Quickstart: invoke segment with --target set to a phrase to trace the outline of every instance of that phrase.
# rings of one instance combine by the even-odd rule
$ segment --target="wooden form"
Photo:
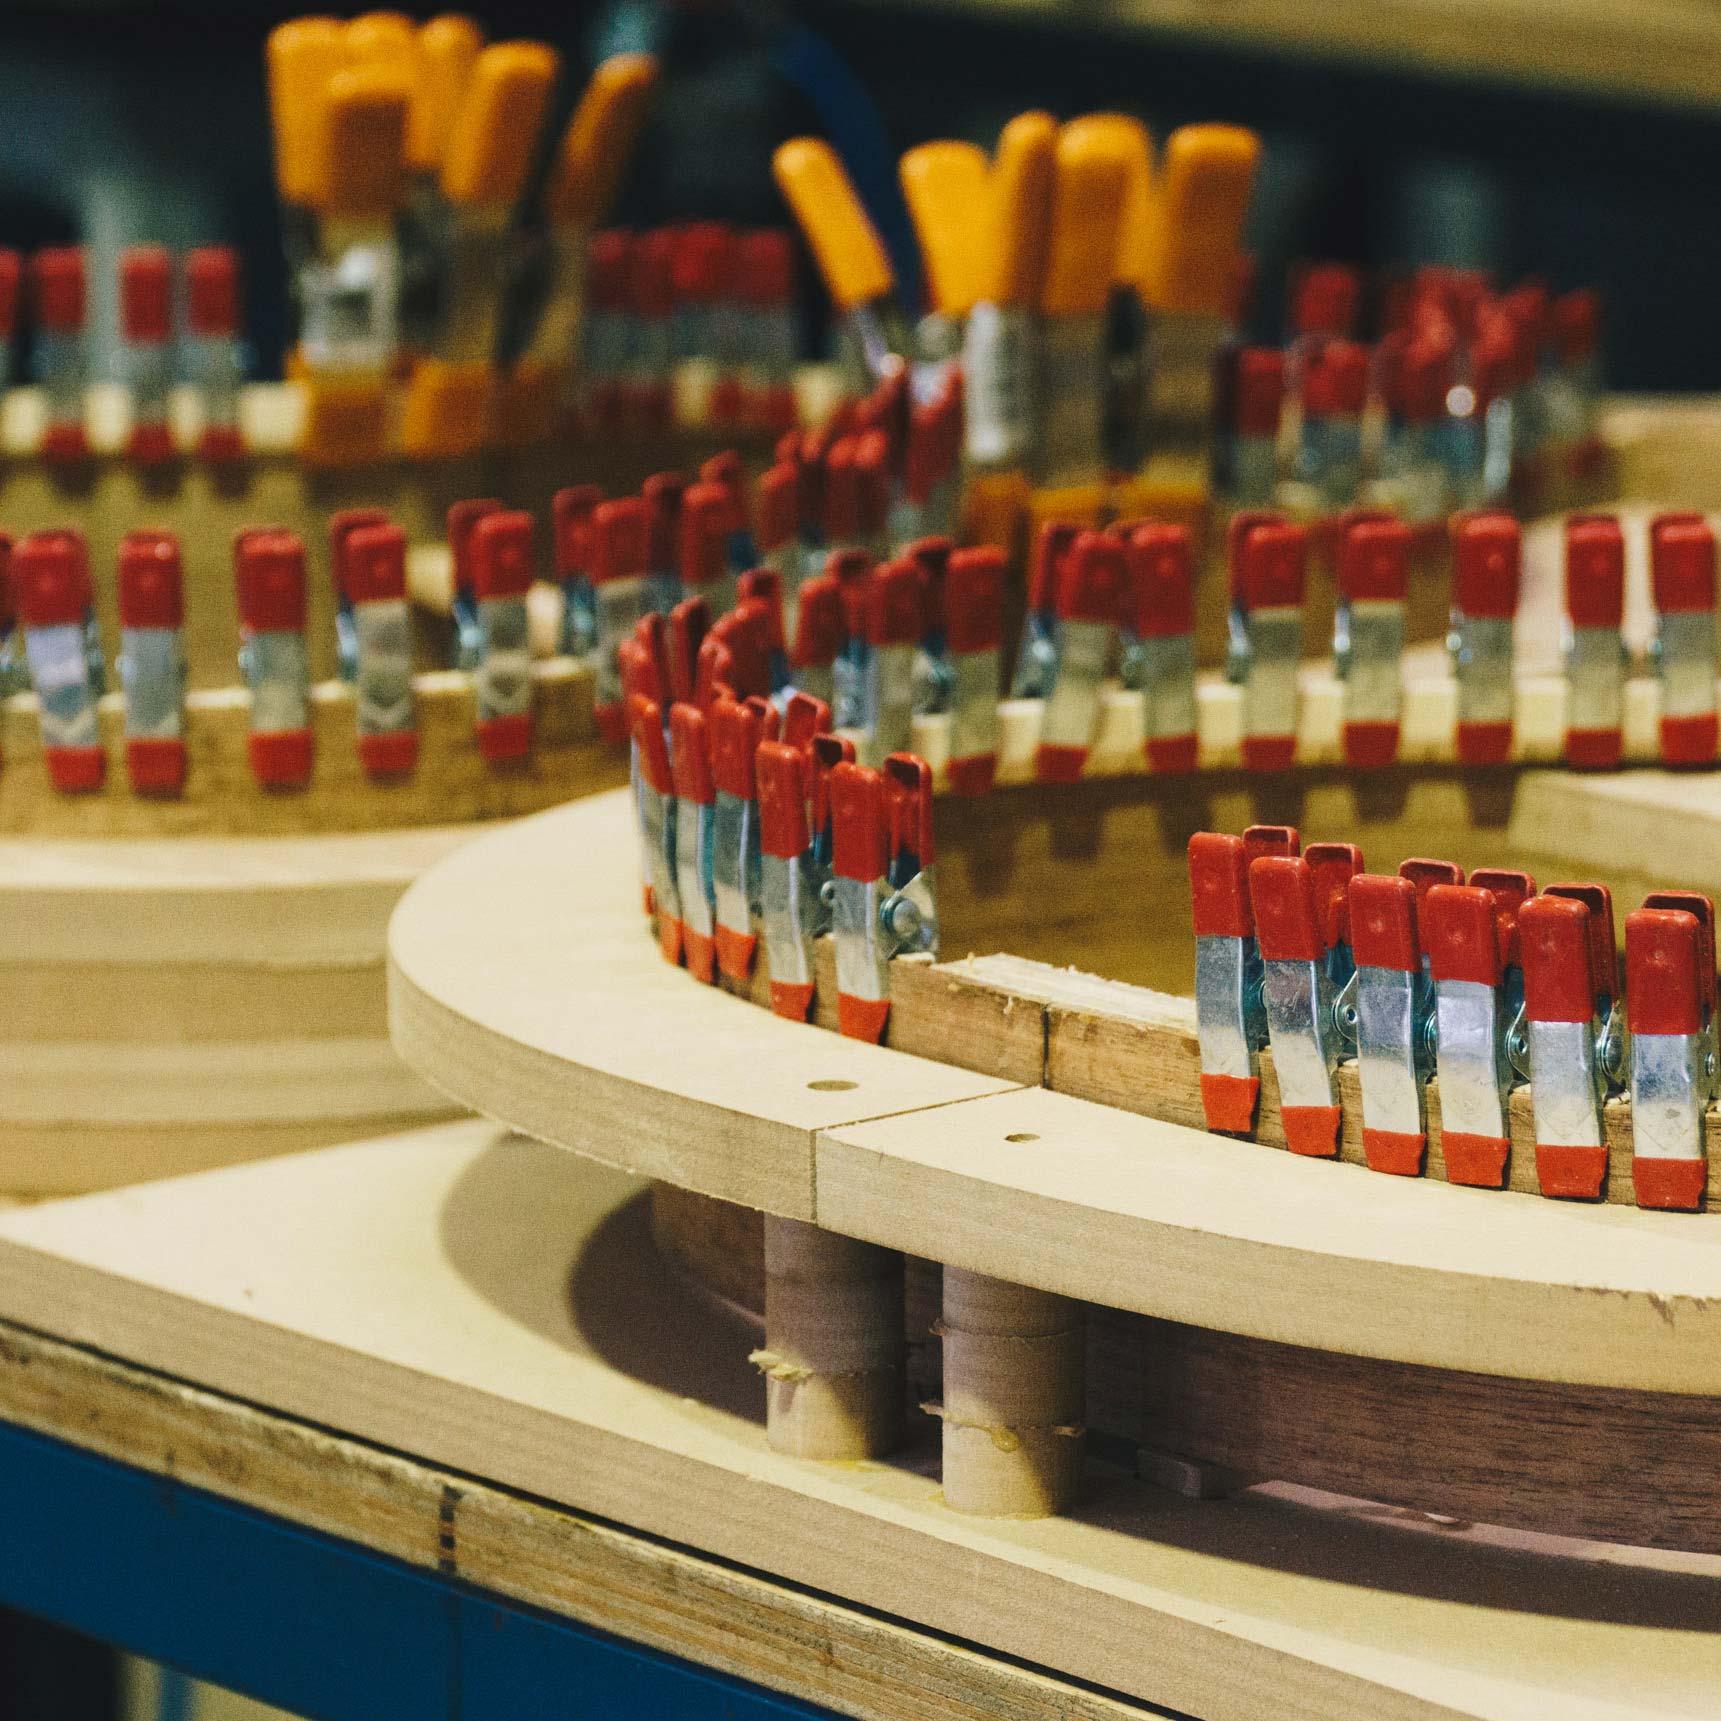
[[[1100,1465],[1081,1515],[1018,1523],[968,1518],[941,1503],[924,1446],[892,1464],[816,1466],[771,1451],[746,1347],[758,1329],[722,1315],[659,1270],[636,1183],[471,1123],[0,1216],[0,1316],[60,1343],[7,1333],[0,1347],[0,1411],[32,1426],[563,1612],[862,1715],[1114,1716],[1143,1701],[1214,1721],[1427,1721],[1444,1714],[1527,1721],[1703,1714],[1721,1669],[1709,1562],[1538,1542],[1266,1488],[1218,1506],[1180,1500]],[[614,1524],[655,1539],[642,1549]]]
[[[257,782],[247,752],[251,702],[248,690],[232,687],[190,693],[186,708],[187,778],[184,793],[171,797],[139,797],[125,774],[122,697],[112,693],[101,700],[102,741],[108,756],[105,787],[98,794],[68,795],[53,790],[43,765],[35,695],[14,695],[0,712],[0,833],[62,837],[305,834],[451,824],[529,812],[627,780],[626,755],[597,741],[590,670],[568,657],[537,661],[533,669],[535,734],[533,752],[520,762],[493,767],[481,757],[474,737],[475,703],[471,676],[458,671],[430,671],[413,678],[421,754],[414,772],[398,779],[374,780],[363,771],[358,755],[354,688],[341,680],[319,683],[312,691],[310,712],[317,754],[310,782],[301,790],[270,789]]]
[[[0,1190],[35,1197],[131,1182],[343,1140],[447,1113],[447,1101],[403,1066],[388,1043],[383,978],[386,919],[407,882],[464,839],[458,828],[363,835],[100,842],[0,839],[0,979],[11,1002],[0,1043]]]
[[[1712,1474],[1703,1409],[1721,1390],[1703,1335],[1721,1301],[1721,1230],[1703,1218],[1569,1205],[1321,1165],[1037,1086],[1059,1067],[1072,1017],[1105,1016],[1145,1056],[1114,1080],[1136,1102],[1176,1070],[1175,1039],[1193,1076],[1189,1028],[1174,1001],[1016,965],[897,963],[892,987],[931,1042],[944,1024],[997,1085],[989,1095],[940,1093],[924,1085],[932,1065],[786,1023],[667,967],[638,923],[625,797],[613,795],[540,817],[454,854],[408,893],[390,932],[392,1021],[402,1055],[461,1100],[551,1141],[695,1191],[802,1221],[1008,1286],[1328,1358],[1340,1374],[1355,1359],[1416,1371],[1415,1380],[1495,1380],[1500,1414],[1460,1421],[1451,1493],[1501,1521],[1721,1549],[1721,1524],[1701,1501],[1666,1511],[1656,1488],[1600,1511],[1563,1458],[1522,1438],[1497,1446],[1519,1403],[1602,1438],[1623,1419],[1699,1479]],[[1110,1429],[1185,1457],[1301,1480],[1312,1447],[1268,1426],[1251,1445],[1245,1418],[1218,1452],[1172,1436],[1221,1421],[1254,1353],[1234,1351],[1224,1392],[1180,1391],[1175,1370]],[[786,1130],[784,1076],[800,1081],[818,1049],[876,1065],[892,1116]],[[1385,1469],[1375,1494],[1436,1510],[1448,1493],[1434,1463]],[[1357,1420],[1351,1455],[1385,1439],[1363,1365],[1324,1430]],[[505,881],[506,910],[477,919],[460,913],[480,877]],[[586,855],[581,893],[566,890],[567,856]],[[1010,1428],[1010,1414],[956,1419]],[[1349,1484],[1366,1493],[1371,1482],[1353,1462]]]

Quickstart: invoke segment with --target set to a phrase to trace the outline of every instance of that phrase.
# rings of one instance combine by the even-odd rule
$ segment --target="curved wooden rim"
[[[462,1102],[560,1146],[700,1191],[918,1254],[1116,1308],[1316,1350],[1528,1379],[1697,1394],[1721,1392],[1721,1227],[1633,1209],[1583,1209],[1318,1165],[1035,1088],[1027,1089],[780,1021],[663,964],[642,923],[628,796],[596,797],[477,840],[432,869],[405,896],[390,926],[391,1032],[406,1061]]]

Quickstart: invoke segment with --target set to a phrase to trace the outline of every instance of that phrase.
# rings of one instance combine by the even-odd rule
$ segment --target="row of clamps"
[[[877,769],[856,762],[853,740],[832,733],[828,705],[801,691],[776,702],[758,693],[737,698],[729,686],[710,678],[699,701],[684,630],[679,640],[656,616],[646,618],[622,657],[647,910],[655,914],[662,954],[706,982],[748,983],[763,935],[773,1010],[789,1019],[808,1020],[815,997],[814,943],[828,933],[835,941],[838,1028],[845,1034],[878,1043],[889,1015],[889,962],[900,953],[936,951],[938,930],[931,769],[912,753],[892,752]]]
[[[1428,1143],[1427,1080],[1437,1077],[1441,1146],[1447,1182],[1500,1189],[1509,1170],[1511,1090],[1528,1079],[1537,1184],[1543,1195],[1593,1199],[1605,1195],[1609,1162],[1608,1103],[1630,1088],[1633,1186],[1638,1206],[1694,1210],[1702,1204],[1707,1176],[1706,1113],[1716,1091],[1716,961],[1713,904],[1699,893],[1655,892],[1626,919],[1626,989],[1620,998],[1610,893],[1600,884],[1554,885],[1539,893],[1529,874],[1498,869],[1463,870],[1443,860],[1407,860],[1393,876],[1369,874],[1355,846],[1328,842],[1303,849],[1293,827],[1256,825],[1239,836],[1199,833],[1189,847],[1196,942],[1196,1002],[1203,1108],[1211,1130],[1249,1134],[1260,1102],[1260,1052],[1271,1048],[1286,1141],[1293,1153],[1336,1157],[1343,1125],[1338,1066],[1353,1056],[1361,1095],[1362,1152],[1371,1169],[1403,1177],[1421,1174]]]

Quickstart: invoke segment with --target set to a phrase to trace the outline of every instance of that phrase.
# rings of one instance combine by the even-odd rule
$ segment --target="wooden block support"
[[[982,1273],[946,1266],[943,1277],[943,1440],[943,1486],[946,1502],[956,1511],[982,1516],[1041,1517],[1066,1511],[1079,1491],[1084,1443],[1084,1334],[1080,1306],[1065,1296],[1012,1284]]]
[[[798,1457],[834,1462],[878,1457],[895,1449],[902,1436],[904,1349],[902,1257],[897,1252],[863,1243],[797,1220],[766,1215],[764,1223],[765,1279],[765,1346],[751,1354],[766,1380],[768,1438],[774,1450]]]

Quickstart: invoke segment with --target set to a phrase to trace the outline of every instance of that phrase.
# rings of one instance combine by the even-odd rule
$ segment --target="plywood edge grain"
[[[1015,1721],[1128,1721],[1141,1713],[1137,1705],[781,1582],[609,1524],[16,1327],[0,1325],[0,1412],[9,1421],[163,1478],[164,1484],[192,1487],[766,1687],[868,1721],[918,1721],[931,1701],[948,1713]]]

